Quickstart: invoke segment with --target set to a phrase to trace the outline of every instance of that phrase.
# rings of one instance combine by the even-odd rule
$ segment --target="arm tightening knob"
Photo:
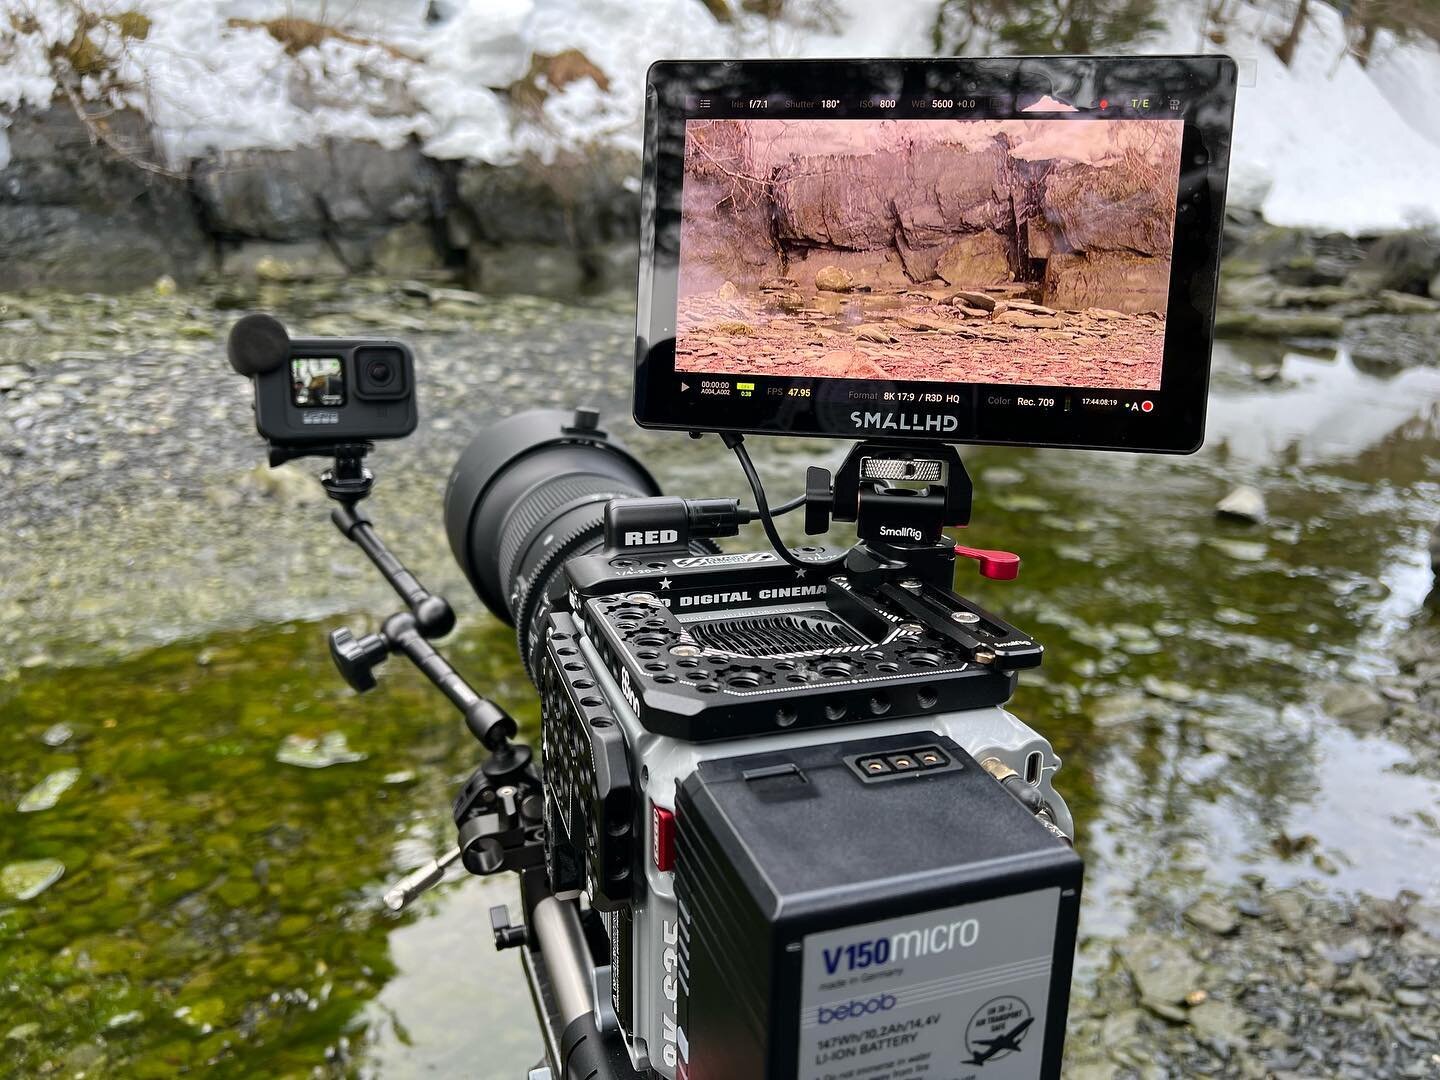
[[[807,469],[805,491],[805,531],[807,535],[819,535],[828,531],[834,499],[831,486],[831,476],[827,469],[816,466],[812,466]]]
[[[385,638],[377,634],[372,634],[356,640],[351,631],[344,627],[330,632],[329,643],[332,660],[345,681],[358,692],[362,693],[374,688],[377,683],[372,669],[385,660],[389,652],[389,647]]]

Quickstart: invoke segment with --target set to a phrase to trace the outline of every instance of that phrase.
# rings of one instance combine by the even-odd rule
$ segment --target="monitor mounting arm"
[[[970,521],[973,484],[954,446],[946,443],[894,443],[867,440],[854,445],[832,480],[828,470],[812,466],[807,470],[805,530],[810,536],[824,533],[832,520],[855,523],[861,543],[849,555],[846,568],[855,575],[903,563],[924,579],[949,588],[956,555],[977,560],[982,577],[1011,580],[1018,573],[1019,558],[1010,553],[957,545],[943,534],[946,527],[965,527]]]

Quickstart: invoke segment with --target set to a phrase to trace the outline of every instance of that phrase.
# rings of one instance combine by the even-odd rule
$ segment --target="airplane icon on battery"
[[[1029,1017],[1020,1023],[1007,1034],[991,1039],[973,1039],[972,1042],[984,1048],[972,1051],[972,1057],[962,1064],[982,1066],[992,1058],[1003,1053],[1020,1050],[1020,1040],[1034,1021],[1034,1017]]]

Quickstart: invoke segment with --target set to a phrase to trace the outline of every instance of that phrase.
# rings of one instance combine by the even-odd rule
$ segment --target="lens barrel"
[[[590,409],[574,411],[538,410],[517,414],[493,425],[472,440],[454,467],[446,488],[444,514],[451,550],[480,598],[494,615],[516,627],[522,659],[533,674],[540,627],[552,603],[551,589],[565,560],[598,549],[603,542],[603,506],[612,499],[658,495],[659,487],[644,466],[598,427],[598,415]]]

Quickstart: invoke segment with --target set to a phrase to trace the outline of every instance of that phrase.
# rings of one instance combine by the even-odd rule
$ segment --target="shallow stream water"
[[[227,373],[204,413],[129,434],[124,402],[178,370],[223,371],[218,330],[230,316],[139,304],[112,311],[105,363],[84,387],[35,377],[0,401],[13,443],[77,453],[82,466],[43,483],[54,464],[13,457],[0,607],[10,626],[0,692],[0,868],[56,859],[64,875],[28,900],[0,894],[0,1073],[165,1076],[210,1062],[213,1075],[473,1075],[514,1080],[539,1053],[517,960],[491,950],[487,908],[511,895],[507,881],[453,881],[396,921],[377,902],[386,882],[448,843],[448,798],[476,761],[475,746],[436,696],[394,662],[362,700],[329,667],[324,633],[394,609],[365,567],[330,536],[323,505],[251,473],[259,454]],[[1420,613],[1431,579],[1425,544],[1440,515],[1440,369],[1416,368],[1385,378],[1356,369],[1347,356],[1241,343],[1217,348],[1206,449],[1188,459],[978,448],[965,454],[978,488],[970,541],[1019,551],[1026,561],[1018,582],[957,578],[957,588],[1035,634],[1047,647],[1045,667],[1025,676],[1012,708],[1053,740],[1064,763],[1057,783],[1074,811],[1088,868],[1077,999],[1146,900],[1187,896],[1257,873],[1274,884],[1314,880],[1327,892],[1440,896],[1440,769],[1407,746],[1332,720],[1321,703],[1336,684],[1386,675],[1396,634]],[[508,632],[463,592],[440,539],[439,492],[449,462],[486,412],[585,397],[623,415],[628,321],[623,307],[494,304],[412,316],[429,403],[415,446],[386,447],[373,513],[384,535],[465,614],[448,650],[466,675],[532,726],[538,713]],[[713,442],[629,431],[630,442],[674,493],[739,494],[741,477]],[[394,310],[381,287],[318,299],[291,314],[319,334]],[[795,492],[807,463],[837,464],[844,447],[808,442],[755,447],[775,497]],[[1214,503],[1239,481],[1266,492],[1268,523],[1248,527],[1216,520]],[[0,359],[47,374],[72,370],[65,350],[12,345]],[[49,300],[43,335],[91,334],[93,311]],[[133,455],[95,482],[92,467],[107,447]],[[54,805],[21,813],[17,806],[49,778]],[[59,403],[38,410],[25,401],[48,392]]]

